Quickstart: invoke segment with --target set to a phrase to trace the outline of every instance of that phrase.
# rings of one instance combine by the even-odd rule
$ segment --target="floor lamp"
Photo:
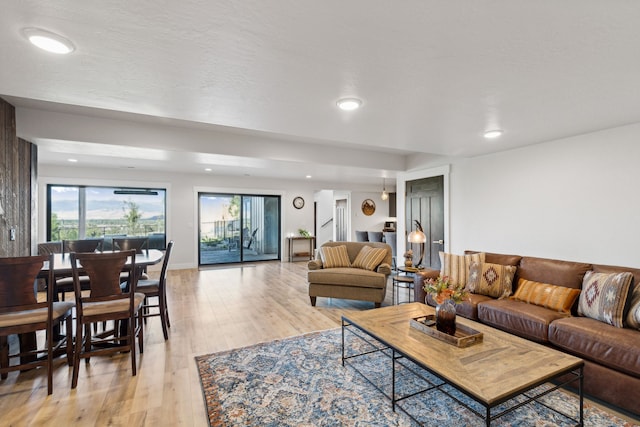
[[[426,236],[420,222],[416,219],[415,222],[416,230],[412,231],[408,236],[408,242],[420,244],[420,257],[416,266],[418,268],[422,268],[422,264],[425,248]]]

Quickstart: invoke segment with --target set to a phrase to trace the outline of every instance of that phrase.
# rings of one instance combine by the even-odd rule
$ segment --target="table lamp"
[[[420,222],[417,220],[415,220],[416,230],[412,231],[408,236],[408,242],[412,243],[416,243],[420,244],[420,257],[418,262],[416,266],[417,268],[421,268],[425,249],[426,236]]]

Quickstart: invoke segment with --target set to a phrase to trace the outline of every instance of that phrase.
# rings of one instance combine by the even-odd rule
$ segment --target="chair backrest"
[[[146,237],[125,237],[123,238],[113,238],[113,250],[127,251],[128,250],[135,250],[137,254],[143,253],[143,250],[149,250],[149,239]]]
[[[366,231],[356,231],[356,241],[359,242],[366,242],[369,240],[368,237],[368,232]]]
[[[383,242],[383,233],[381,232],[373,231],[369,231],[367,232],[368,236],[368,241],[371,242]]]
[[[56,241],[54,242],[44,242],[38,244],[38,255],[46,255],[58,253],[62,253],[62,241]]]
[[[36,295],[35,282],[43,266],[44,262],[50,262],[49,279],[52,280],[53,262],[53,255],[36,256],[0,258],[0,310],[7,311],[20,307],[32,306],[33,309],[37,306],[46,306],[47,303],[38,303]]]
[[[385,242],[386,243],[390,245],[392,249],[392,257],[396,257],[397,252],[396,248],[397,244],[397,233],[395,232],[383,232],[384,236]]]
[[[62,240],[62,254],[67,253],[76,252],[81,253],[100,252],[102,251],[103,243],[104,239],[101,238],[97,239],[92,239],[70,240]]]
[[[85,272],[81,274],[89,277],[90,298],[98,298],[118,295],[122,294],[120,283],[120,274],[123,270],[129,256],[131,259],[129,270],[135,269],[135,249],[130,251],[95,253],[70,253],[76,299],[78,304],[82,290],[82,286],[80,282],[80,268]],[[129,275],[135,279],[136,275]],[[135,291],[135,284],[133,288]]]
[[[165,253],[163,262],[159,279],[160,286],[164,286],[166,282],[166,274],[168,267],[170,256],[174,245],[174,241],[172,239],[168,244]]]

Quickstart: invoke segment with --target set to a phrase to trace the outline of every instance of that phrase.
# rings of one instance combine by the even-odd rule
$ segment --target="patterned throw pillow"
[[[630,305],[630,309],[626,319],[628,327],[634,328],[640,330],[640,284],[636,283]]]
[[[469,271],[470,267],[473,262],[479,263],[483,263],[485,258],[485,253],[480,253],[464,255],[455,255],[443,252],[439,252],[441,267],[440,276],[448,276],[450,284],[457,286],[466,286],[468,282]]]
[[[571,308],[580,294],[580,290],[566,287],[537,282],[523,279],[518,279],[518,287],[512,299],[547,308],[556,311],[569,314],[571,313]]]
[[[579,302],[578,310],[578,314],[621,328],[623,327],[623,313],[629,289],[633,276],[630,272],[620,273],[596,273],[588,270],[584,277],[582,287],[582,291]]]
[[[383,248],[374,248],[370,246],[363,246],[351,266],[352,267],[364,269],[368,270],[373,271],[377,268],[384,259],[387,253],[387,251]]]
[[[350,267],[351,265],[347,250],[346,245],[340,245],[338,246],[323,246],[321,249],[321,256],[323,264],[323,268],[329,268]]]
[[[477,263],[475,262],[471,264],[469,275],[469,280],[467,284],[467,290],[472,293],[479,294],[501,299],[510,296],[512,292],[512,285],[517,266],[511,266],[488,263]]]

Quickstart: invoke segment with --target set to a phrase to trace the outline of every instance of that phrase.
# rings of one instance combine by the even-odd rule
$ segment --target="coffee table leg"
[[[396,357],[395,350],[392,350],[392,388],[391,395],[392,409],[394,413],[395,411],[396,402],[395,389],[396,380],[395,375],[396,371],[395,370],[395,363]]]
[[[341,354],[342,360],[342,365],[344,368],[345,364],[345,323],[343,319],[342,321],[342,326],[341,330],[342,334],[341,341],[342,339],[342,356]]]
[[[582,426],[584,425],[583,414],[583,387],[584,371],[583,373],[584,368],[585,367],[581,366],[579,372],[579,405],[579,418],[580,422],[579,425]]]

